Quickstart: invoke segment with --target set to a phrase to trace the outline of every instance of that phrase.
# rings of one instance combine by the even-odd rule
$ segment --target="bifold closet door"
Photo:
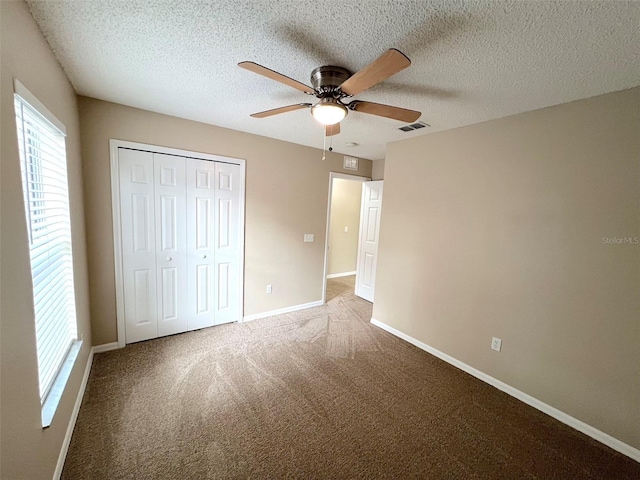
[[[186,159],[187,193],[187,303],[188,315],[188,329],[192,330],[207,327],[214,325],[215,264],[214,257],[214,240],[215,236],[214,221],[214,211],[215,163],[208,161],[193,159]]]
[[[130,343],[187,331],[186,294],[187,290],[186,233],[186,186],[184,158],[128,149],[119,149],[122,261],[126,342]]]
[[[240,235],[241,169],[239,165],[119,148],[118,152],[119,174],[123,293],[126,344],[240,320],[242,309],[240,304],[242,239]]]
[[[120,148],[118,152],[119,168],[120,208],[122,259],[122,270],[124,297],[124,310],[126,342],[130,343],[158,337],[157,318],[157,297],[155,210],[153,153]]]
[[[158,336],[164,336],[187,331],[188,327],[187,292],[187,257],[186,253],[187,241],[185,158],[154,153],[156,245]]]
[[[240,320],[241,313],[240,298],[239,292],[241,291],[240,278],[241,243],[239,222],[240,216],[240,203],[241,169],[239,165],[215,162],[215,210],[214,214],[215,228],[215,248],[214,252],[215,262],[215,325]]]
[[[239,291],[240,287],[240,237],[239,233],[241,169],[237,165],[186,158],[187,192],[187,274],[188,330],[192,330],[240,320]]]

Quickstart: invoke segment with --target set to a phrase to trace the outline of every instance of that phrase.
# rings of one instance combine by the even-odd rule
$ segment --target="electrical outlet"
[[[304,234],[304,242],[314,242],[314,234]]]
[[[347,233],[348,232],[348,228],[350,227],[346,226],[344,228],[344,232]]]
[[[272,284],[271,286],[270,284],[266,286],[266,292],[267,294],[271,294],[272,292]]]
[[[498,351],[498,352],[501,351],[501,346],[502,340],[496,337],[494,337],[492,338],[491,347],[492,349]]]

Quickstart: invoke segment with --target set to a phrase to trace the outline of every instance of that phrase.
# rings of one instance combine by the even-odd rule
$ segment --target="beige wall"
[[[1,464],[0,477],[4,479],[48,479],[52,477],[88,358],[91,343],[82,186],[78,117],[76,96],[62,69],[53,56],[23,2],[1,1],[0,6],[1,28],[1,210],[1,362]],[[71,218],[78,325],[78,332],[85,340],[51,427],[43,431],[41,425],[33,303],[29,254],[13,103],[12,77],[17,78],[66,126]]]
[[[352,272],[356,271],[356,266],[358,243],[362,182],[335,178],[333,180],[328,260],[328,275]],[[347,226],[348,231],[344,232]]]
[[[322,162],[322,151],[281,141],[168,116],[79,96],[83,151],[87,236],[90,270],[92,327],[95,345],[117,341],[109,149],[110,138],[246,159],[245,302],[244,316],[321,300],[323,284],[324,255],[329,177],[330,171],[342,172],[342,155],[328,153],[326,161]],[[360,160],[358,175],[369,176],[371,172],[371,161]],[[303,243],[304,233],[314,233],[315,243]],[[266,294],[266,284],[272,284],[273,294]]]
[[[385,161],[384,159],[382,160],[377,160],[372,162],[372,173],[371,177],[373,181],[379,180],[383,180],[384,178]]]
[[[604,244],[603,237],[640,237],[640,88],[624,91],[390,144],[386,156],[384,205],[373,317],[506,383],[634,447],[640,449],[640,246],[636,244]],[[492,335],[504,340],[500,354],[489,349]]]

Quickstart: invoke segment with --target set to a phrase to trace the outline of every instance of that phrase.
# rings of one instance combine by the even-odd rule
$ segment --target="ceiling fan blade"
[[[337,124],[330,125],[326,125],[325,128],[325,135],[327,136],[331,136],[336,135],[340,133],[340,123],[335,123]]]
[[[355,95],[365,90],[408,67],[411,63],[407,57],[397,49],[389,49],[377,59],[353,75],[340,85],[341,90],[349,96]]]
[[[421,112],[411,110],[387,105],[364,101],[353,101],[348,104],[348,108],[355,111],[389,118],[409,123],[414,122],[421,116]]]
[[[307,94],[312,95],[314,94],[314,90],[310,87],[304,84],[284,75],[260,65],[253,62],[245,61],[237,64],[242,68],[282,83],[299,90]]]
[[[251,117],[258,118],[263,118],[275,115],[292,111],[305,108],[309,108],[313,105],[309,103],[299,103],[301,104],[296,104],[269,110],[256,113],[250,115]]]

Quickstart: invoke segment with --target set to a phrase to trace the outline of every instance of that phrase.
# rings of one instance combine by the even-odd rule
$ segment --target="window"
[[[29,243],[34,303],[40,398],[43,405],[43,426],[50,424],[53,412],[44,415],[50,398],[58,396],[53,405],[54,412],[77,354],[77,331],[67,172],[64,126],[20,84],[16,81],[15,108],[24,197]]]

